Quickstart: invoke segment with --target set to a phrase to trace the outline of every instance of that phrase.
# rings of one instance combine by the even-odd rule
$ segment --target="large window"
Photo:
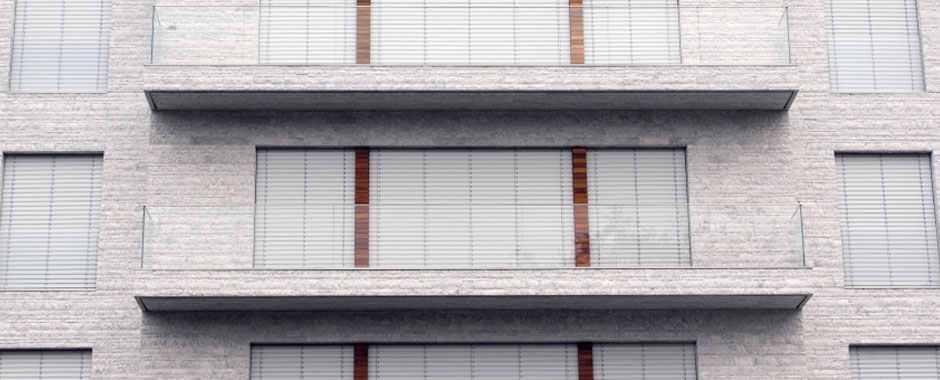
[[[102,156],[56,155],[9,155],[4,158],[2,198],[0,205],[0,288],[29,290],[38,289],[94,289],[99,222],[101,212]]]
[[[373,0],[371,20],[371,64],[450,65],[537,65],[570,63],[570,34],[568,24],[568,0],[520,0],[512,2],[489,0],[430,0],[426,1],[406,0]]]
[[[584,0],[584,19],[585,64],[617,64],[642,65],[681,64],[680,26],[678,0]]]
[[[581,343],[575,344],[557,343],[537,344],[406,344],[340,345],[253,345],[251,351],[251,380],[275,379],[322,380],[353,379],[352,372],[365,370],[370,380],[408,380],[421,379],[444,380],[574,380],[583,379],[592,373],[595,380],[696,380],[695,343]]]
[[[261,0],[260,19],[260,56],[259,63],[266,64],[355,64],[356,0]]]
[[[907,380],[936,379],[940,378],[940,349],[936,346],[852,346],[850,350],[850,364],[852,380],[865,380],[869,379],[886,380]]]
[[[351,267],[353,262],[354,215],[353,208],[354,154],[352,150],[258,150],[257,157],[255,230],[255,245],[254,266],[267,268]]]
[[[591,243],[591,266],[610,267],[655,266],[691,266],[689,222],[685,153],[682,149],[642,150],[628,149],[588,150],[588,193],[590,209]]]
[[[530,150],[523,149],[395,150],[372,150],[370,162],[370,205],[370,267],[574,267],[571,151],[562,149]]]
[[[938,256],[937,233],[930,154],[838,154],[837,162],[839,205],[846,284],[852,286],[930,286],[940,284],[940,260]]]
[[[830,72],[830,84],[833,91],[842,92],[916,92],[925,90],[920,35],[918,25],[918,13],[916,0],[825,0],[825,10]]]
[[[574,268],[579,256],[589,252],[591,258],[580,263],[598,267],[691,266],[685,155],[683,149],[579,149],[576,158],[571,148],[543,149],[267,149],[258,151],[256,190],[255,235],[255,266],[273,268],[363,267],[384,268]],[[575,243],[589,239],[591,244]]]
[[[32,350],[6,350],[0,352],[0,379],[8,380],[92,380],[92,352],[88,350],[46,350],[42,351]]]
[[[12,92],[42,93],[74,93],[105,92],[107,88],[108,54],[111,19],[111,0],[16,0],[12,58],[11,62],[10,85]]]

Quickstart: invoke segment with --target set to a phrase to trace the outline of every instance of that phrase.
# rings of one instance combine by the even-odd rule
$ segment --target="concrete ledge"
[[[798,92],[798,70],[794,65],[766,66],[566,66],[531,67],[363,66],[165,66],[152,65],[145,68],[144,92],[152,109],[156,111],[189,110],[572,110],[787,110]]]
[[[799,309],[811,295],[811,268],[733,269],[670,268],[650,269],[592,269],[522,270],[311,270],[138,270],[135,297],[143,311],[265,311],[475,309],[481,310],[572,309]]]

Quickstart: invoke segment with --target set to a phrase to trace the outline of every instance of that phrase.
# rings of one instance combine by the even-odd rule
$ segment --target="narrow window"
[[[0,207],[0,288],[11,290],[46,290],[93,289],[95,285],[96,260],[101,212],[102,156],[56,155],[7,155],[4,161],[2,200]]]
[[[916,0],[825,0],[825,10],[831,90],[837,92],[924,92],[924,78],[920,36],[918,24],[918,13]]]
[[[838,200],[846,281],[848,286],[879,286],[883,287],[930,286],[940,284],[940,261],[938,257],[937,234],[930,158],[930,154],[839,154],[836,158],[839,196]]]
[[[15,7],[15,21],[11,62],[10,84],[12,92],[33,93],[98,93],[107,91],[108,55],[111,20],[111,0],[17,0]]]
[[[6,350],[0,352],[0,379],[47,380],[59,380],[63,379],[78,380],[92,380],[92,352],[87,350]]]

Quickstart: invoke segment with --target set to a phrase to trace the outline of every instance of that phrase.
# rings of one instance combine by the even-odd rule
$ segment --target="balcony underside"
[[[142,270],[137,275],[136,298],[143,311],[263,311],[406,310],[442,309],[463,310],[593,309],[598,310],[640,309],[649,310],[678,309],[800,309],[811,296],[811,268],[650,268],[608,269],[592,268],[587,269],[501,270]]]
[[[671,110],[786,110],[797,91],[780,90],[776,91],[699,91],[691,92],[669,91],[646,92],[636,91],[536,91],[514,92],[422,91],[388,91],[376,92],[354,91],[310,91],[288,92],[242,91],[149,91],[147,95],[153,110],[278,110],[293,111],[316,110]]]
[[[780,111],[788,109],[798,92],[797,67],[790,65],[768,66],[675,66],[444,67],[352,66],[147,66],[144,91],[152,109],[156,111],[191,110],[287,110],[291,111],[342,110],[758,110]]]
[[[789,295],[723,295],[689,296],[666,295],[652,296],[607,296],[585,295],[555,296],[303,296],[277,297],[198,297],[140,296],[136,297],[141,308],[145,311],[157,312],[170,311],[363,311],[432,309],[437,310],[643,310],[688,309],[800,309],[810,296],[809,293]]]

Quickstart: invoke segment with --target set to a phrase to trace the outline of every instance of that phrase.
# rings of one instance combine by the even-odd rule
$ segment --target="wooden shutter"
[[[259,150],[257,156],[254,266],[264,268],[315,268],[352,267],[354,255],[354,194],[355,160],[353,150],[308,149],[304,150]]]
[[[0,289],[93,289],[95,285],[96,260],[101,212],[102,156],[54,155],[7,155],[4,161],[2,205],[0,203]]]
[[[839,205],[844,261],[847,285],[866,286],[916,286],[940,284],[940,259],[938,255],[937,234],[930,158],[929,154],[840,154],[836,156],[839,194]]]
[[[595,343],[593,347],[593,368],[595,380],[618,380],[622,379],[641,380],[693,380],[697,378],[696,370],[695,347],[694,343],[640,343],[632,344],[610,343]]]
[[[678,149],[645,150],[641,149],[588,149],[588,186],[591,247],[591,266],[607,267],[618,266],[691,266],[689,231],[688,201],[684,150]]]
[[[584,0],[584,28],[585,64],[681,64],[681,53],[678,0]]]
[[[852,346],[850,350],[850,363],[852,380],[864,380],[868,379],[891,380],[940,379],[940,349],[936,346]]]
[[[570,150],[555,149],[535,150],[512,149],[396,150],[373,150],[370,159],[370,205],[370,267],[447,267],[460,268],[573,267],[573,224]]]
[[[280,380],[284,379],[301,380],[353,380],[353,346],[349,345],[252,345],[251,350],[251,357],[250,380]]]
[[[103,92],[107,91],[108,53],[111,18],[111,0],[16,0],[10,80],[11,91],[37,93],[78,92]]]
[[[833,91],[842,92],[915,92],[924,91],[924,79],[917,5],[916,0],[825,0],[825,12],[830,72],[830,84]]]
[[[69,350],[21,351],[12,350],[8,351],[0,351],[0,380],[88,380],[92,379],[92,354],[90,350]]]
[[[517,64],[545,65],[570,63],[570,41],[567,0],[514,0],[510,1],[482,0],[372,0],[371,63],[376,64],[512,65]]]
[[[529,380],[578,380],[577,347],[572,344],[465,344],[459,345],[431,344],[429,345],[378,345],[370,346],[369,371],[369,380],[402,380],[425,379],[470,380],[504,380],[508,379]]]
[[[330,65],[355,63],[356,23],[356,0],[261,0],[260,29],[260,64],[317,64]]]

